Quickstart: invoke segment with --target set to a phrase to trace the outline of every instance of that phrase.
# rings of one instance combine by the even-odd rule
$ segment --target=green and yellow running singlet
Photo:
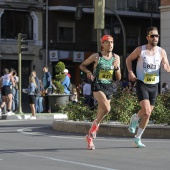
[[[94,71],[94,75],[96,79],[97,82],[105,84],[109,84],[112,83],[113,79],[114,70],[113,63],[115,59],[113,56],[110,60],[107,60],[103,57],[99,57],[98,65],[97,66]]]

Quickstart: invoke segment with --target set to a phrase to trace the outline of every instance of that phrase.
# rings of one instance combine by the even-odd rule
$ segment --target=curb
[[[53,129],[57,131],[60,131],[74,133],[80,133],[87,134],[91,126],[91,123],[89,122],[82,122],[64,121],[54,120],[53,123]],[[134,134],[130,134],[128,130],[128,126],[127,125],[119,124],[101,124],[99,128],[98,135],[114,136],[119,137],[134,137]],[[159,138],[170,139],[170,126],[160,125],[148,125],[143,135],[144,138]]]
[[[38,120],[45,119],[58,119],[63,120],[67,119],[67,115],[62,113],[37,113],[36,115],[36,119],[40,119]],[[24,119],[25,120],[30,119],[31,115],[31,113],[29,114],[17,114],[9,116],[3,115],[0,116],[0,119],[3,120],[20,120]]]

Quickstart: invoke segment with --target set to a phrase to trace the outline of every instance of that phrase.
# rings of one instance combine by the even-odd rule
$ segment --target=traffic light
[[[24,46],[27,45],[28,45],[28,41],[26,40],[27,38],[27,34],[23,34],[19,33],[18,36],[18,53],[22,53],[22,51],[28,51],[28,48]]]

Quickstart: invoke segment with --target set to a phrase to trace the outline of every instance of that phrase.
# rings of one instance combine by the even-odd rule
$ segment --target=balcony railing
[[[160,13],[159,11],[160,1],[158,0],[113,0],[109,2],[106,1],[106,5],[111,7],[112,6],[114,10],[129,11],[137,12],[148,13]]]
[[[21,2],[34,3],[40,2],[44,2],[44,0],[0,0],[0,3],[9,2],[15,2],[16,3]]]

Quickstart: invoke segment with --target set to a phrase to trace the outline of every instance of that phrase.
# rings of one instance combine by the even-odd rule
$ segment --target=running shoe
[[[28,119],[35,120],[37,118],[34,116],[32,116]]]
[[[145,148],[145,145],[140,141],[142,140],[138,138],[134,138],[133,145],[134,147],[141,148]]]
[[[132,115],[129,126],[128,128],[129,132],[134,134],[135,133],[138,122],[138,120],[134,120],[134,119],[136,115],[135,113],[134,115]]]
[[[3,115],[11,116],[16,114],[15,113],[11,111],[7,112]]]
[[[93,139],[87,135],[86,134],[85,140],[86,138],[87,145],[87,149],[90,150],[94,150],[95,148],[94,144],[93,143]]]
[[[99,125],[98,125],[96,120],[94,120],[91,127],[89,131],[89,135],[92,139],[96,138],[96,134],[99,127]]]

